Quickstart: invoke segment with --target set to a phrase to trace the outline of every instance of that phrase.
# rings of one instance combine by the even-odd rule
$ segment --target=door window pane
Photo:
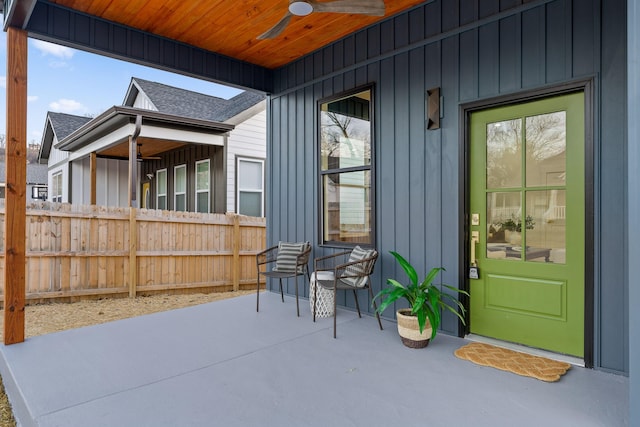
[[[522,139],[521,135],[522,119],[511,120],[492,123],[487,124],[487,151],[486,155],[487,161],[487,188],[499,188],[520,187],[522,183]]]
[[[552,262],[562,264],[566,262],[566,190],[546,190],[544,191],[528,191],[526,196],[527,218],[531,218],[532,227],[526,231],[526,260],[536,262]]]
[[[553,113],[527,117],[526,122],[526,180],[527,186],[564,186],[566,182],[566,112],[562,111]]]
[[[487,212],[486,216],[487,220],[487,258],[513,259],[521,259],[522,229],[522,215],[521,192],[491,192],[487,194]],[[525,228],[531,225],[526,221]]]

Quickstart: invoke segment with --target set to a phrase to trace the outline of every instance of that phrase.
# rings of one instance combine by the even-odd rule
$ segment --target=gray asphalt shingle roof
[[[48,180],[48,166],[45,164],[28,163],[26,171],[27,175],[26,184],[32,184],[46,185]],[[0,182],[5,182],[6,170],[6,165],[5,161],[0,161]]]
[[[52,125],[53,130],[59,142],[60,141],[91,120],[91,117],[87,117],[54,112],[47,112]]]
[[[162,84],[133,77],[134,81],[160,112],[180,116],[208,120],[216,122],[224,122],[265,99],[264,95],[246,91],[228,100]]]

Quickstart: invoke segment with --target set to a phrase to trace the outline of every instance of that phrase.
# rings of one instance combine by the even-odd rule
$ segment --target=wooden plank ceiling
[[[424,0],[386,0],[385,16],[372,16],[349,14],[314,12],[304,17],[294,16],[284,31],[273,39],[261,40],[257,38],[277,23],[287,12],[289,0],[76,0],[52,0],[52,2],[91,15],[175,40],[268,68],[277,68],[362,28],[424,2]]]

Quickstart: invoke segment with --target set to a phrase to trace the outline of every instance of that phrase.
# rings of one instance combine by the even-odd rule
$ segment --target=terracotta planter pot
[[[432,329],[428,319],[426,319],[425,328],[421,334],[420,331],[417,316],[410,315],[412,309],[401,309],[396,311],[398,332],[404,345],[411,348],[423,348],[428,345],[432,333]]]

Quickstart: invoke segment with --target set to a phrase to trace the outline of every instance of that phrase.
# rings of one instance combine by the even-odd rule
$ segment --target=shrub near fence
[[[256,276],[255,254],[264,248],[266,243],[266,219],[229,214],[207,214],[136,209],[132,216],[130,209],[98,206],[78,206],[66,204],[39,202],[27,206],[26,231],[26,291],[28,300],[103,296],[113,294],[130,294],[166,291],[184,291],[197,289],[208,292],[255,288]],[[0,246],[0,283],[4,285],[4,209],[0,209]],[[137,231],[133,239],[129,238],[131,226]]]

